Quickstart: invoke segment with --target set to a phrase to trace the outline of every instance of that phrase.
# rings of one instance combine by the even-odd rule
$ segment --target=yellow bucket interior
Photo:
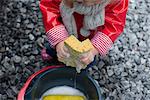
[[[80,96],[68,95],[46,95],[48,96],[44,96],[43,99],[44,100],[85,100],[85,97],[84,96]]]

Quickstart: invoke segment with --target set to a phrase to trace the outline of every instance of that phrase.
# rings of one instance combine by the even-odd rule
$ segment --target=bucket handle
[[[31,82],[36,76],[45,71],[49,69],[62,67],[65,65],[58,65],[56,66],[48,66],[33,74],[29,77],[24,85],[18,94],[17,100],[24,100],[24,97],[26,90]]]

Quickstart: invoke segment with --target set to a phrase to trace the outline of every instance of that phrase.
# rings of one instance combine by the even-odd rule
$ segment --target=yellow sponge
[[[73,96],[67,95],[69,96],[65,95],[47,95],[49,96],[45,96],[44,95],[43,100],[85,100],[83,96]]]
[[[81,43],[77,38],[72,35],[64,41],[65,45],[75,51],[79,53],[82,53],[83,52]]]
[[[89,39],[83,40],[85,41],[80,42],[75,36],[72,35],[64,41],[66,46],[67,46],[73,50],[79,53],[83,53],[88,51],[93,48],[93,46],[90,41]]]
[[[81,63],[79,64],[83,67],[81,68],[86,68],[87,66],[87,65],[79,61],[79,57],[80,55],[85,53],[89,51],[93,48],[93,46],[90,41],[89,39],[83,40],[85,41],[80,42],[75,36],[71,35],[71,36],[67,38],[64,42],[65,46],[67,47],[69,51],[70,57],[65,59],[61,59],[59,58],[58,60],[64,63],[68,66],[74,67],[78,67],[77,64],[77,63]]]

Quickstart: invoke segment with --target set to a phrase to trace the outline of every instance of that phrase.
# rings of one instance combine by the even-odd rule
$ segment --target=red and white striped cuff
[[[112,47],[113,43],[111,39],[106,35],[104,33],[98,32],[91,40],[91,41],[93,45],[93,46],[97,48],[101,56],[106,56],[106,55],[111,47]]]
[[[57,26],[56,26],[51,29],[46,33],[47,37],[48,40],[52,47],[54,48],[56,44],[64,40],[69,36],[68,33],[63,25],[59,25]]]

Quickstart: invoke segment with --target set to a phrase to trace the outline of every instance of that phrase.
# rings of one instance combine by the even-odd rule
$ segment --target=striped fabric
[[[104,33],[100,33],[99,31],[99,33],[95,35],[91,41],[93,45],[97,48],[101,56],[105,56],[108,52],[111,47],[112,47],[113,43],[111,39],[106,35]],[[46,34],[47,36],[47,38],[49,42],[52,46],[53,47],[55,47],[56,44],[66,39],[69,35],[64,26],[63,25],[59,25],[57,26],[56,26],[48,31]]]
[[[56,26],[51,29],[46,33],[47,37],[47,39],[53,48],[54,48],[56,44],[64,40],[69,36],[68,33],[63,25],[59,25],[57,26]]]
[[[91,41],[93,45],[97,48],[101,56],[105,56],[108,52],[111,47],[112,47],[113,43],[111,39],[106,35],[104,33],[100,33],[100,32],[96,34]]]

